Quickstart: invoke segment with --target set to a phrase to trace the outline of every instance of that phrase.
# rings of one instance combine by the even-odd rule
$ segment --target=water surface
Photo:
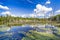
[[[26,26],[11,26],[9,29],[8,27],[5,27],[5,30],[4,30],[4,27],[2,29],[0,28],[0,40],[21,40],[22,38],[26,36],[25,33],[28,32],[29,30],[33,30],[33,28],[27,25]],[[2,30],[2,31],[1,31]]]

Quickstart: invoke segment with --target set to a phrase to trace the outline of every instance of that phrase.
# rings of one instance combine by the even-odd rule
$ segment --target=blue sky
[[[36,7],[39,4],[39,8],[41,4],[43,6],[45,7],[48,8],[48,9],[51,8],[52,10],[50,11],[51,14],[51,11],[53,11],[55,14],[58,14],[56,12],[59,12],[60,11],[60,0],[49,0],[51,2],[46,4],[46,3],[48,0],[0,0],[0,4],[2,7],[0,7],[0,15],[2,15],[3,14],[4,15],[6,13],[8,14],[8,13],[12,15],[15,15],[16,16],[17,15],[17,16],[21,16],[22,14],[23,16],[29,16],[30,15],[30,16],[36,16],[36,15],[38,16],[41,16],[39,12],[38,15],[37,15],[37,13],[36,14],[34,14],[34,9],[38,9]],[[49,11],[45,14],[48,15]],[[4,9],[5,7],[9,9]],[[3,8],[2,8],[3,7]],[[36,11],[37,12],[37,11]],[[41,12],[41,11],[40,11]],[[42,15],[43,15],[43,14]]]

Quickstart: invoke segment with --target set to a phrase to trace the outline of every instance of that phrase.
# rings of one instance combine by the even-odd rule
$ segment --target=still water
[[[46,32],[54,34],[56,37],[60,37],[60,34],[57,33],[60,33],[60,30],[56,30],[59,29],[54,26],[49,25],[43,26],[45,25],[41,26],[43,25],[24,25],[20,26],[13,26],[9,27],[5,26],[0,26],[0,40],[20,40],[27,35],[25,34],[31,30],[35,30],[39,32]]]
[[[30,30],[34,30],[33,29],[31,26],[27,25],[23,26],[12,26],[8,28],[9,27],[0,27],[0,40],[20,40],[27,35],[24,34]]]

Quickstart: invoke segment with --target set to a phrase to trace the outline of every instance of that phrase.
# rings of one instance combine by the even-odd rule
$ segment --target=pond
[[[24,25],[26,26],[12,26],[8,28],[9,27],[0,27],[0,40],[20,40],[27,35],[24,34],[30,30],[33,30],[33,28],[28,25]]]
[[[25,34],[31,30],[34,30],[38,32],[46,32],[50,33],[54,32],[54,36],[55,35],[60,37],[60,35],[57,35],[56,33],[57,31],[53,25],[53,29],[51,26],[50,28],[50,24],[48,27],[46,27],[43,25],[44,26],[38,25],[24,25],[20,26],[13,26],[9,27],[5,26],[0,26],[0,40],[20,40],[27,35]]]

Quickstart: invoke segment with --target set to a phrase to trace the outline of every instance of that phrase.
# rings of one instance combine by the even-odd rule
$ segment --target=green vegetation
[[[6,16],[7,17],[3,16],[0,16],[0,25],[6,25],[10,26],[11,24],[11,26],[16,25],[14,26],[18,25],[29,24],[41,24],[39,23],[45,24],[45,23],[44,19],[34,18],[26,18],[18,17]],[[44,21],[44,22],[43,23],[43,21]]]
[[[24,39],[21,40],[60,40],[60,38],[56,37],[55,35],[43,32],[44,33],[35,31],[31,31],[25,34],[28,36],[22,38]]]
[[[56,29],[58,30],[58,33],[56,34],[60,35],[60,28]]]
[[[50,19],[53,21],[60,21],[60,14],[57,15],[49,18]]]
[[[60,27],[60,15],[57,15],[49,18],[48,19],[46,18],[42,19],[44,18],[27,18],[17,17],[13,17],[8,15],[6,16],[0,16],[0,25],[6,25],[10,26],[11,24],[11,26],[16,25],[29,24],[44,24],[48,23],[52,24],[56,26],[59,26]],[[59,20],[57,20],[57,16],[58,16],[58,18]]]

